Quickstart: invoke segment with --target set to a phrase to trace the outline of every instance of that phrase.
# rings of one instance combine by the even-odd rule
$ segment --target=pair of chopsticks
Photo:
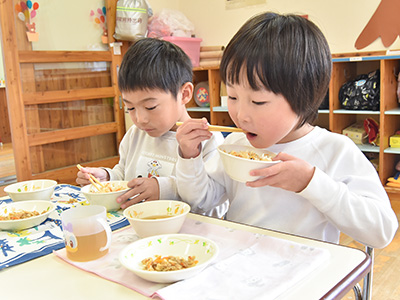
[[[96,177],[91,174],[88,175],[90,176],[89,180],[95,188],[99,191],[101,191],[101,188],[99,187],[104,187],[104,186]],[[77,164],[77,167],[80,171],[82,167],[80,164]]]
[[[242,132],[244,131],[240,128],[225,126],[209,125],[208,128],[209,131],[229,132]],[[183,122],[176,122],[176,125],[179,126],[183,124]]]

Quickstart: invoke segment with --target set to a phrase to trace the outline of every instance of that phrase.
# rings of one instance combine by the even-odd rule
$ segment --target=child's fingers
[[[296,159],[297,158],[293,156],[283,152],[281,152],[277,154],[273,159],[274,161],[278,160],[285,161]]]
[[[143,190],[138,187],[135,187],[133,188],[117,198],[116,201],[123,204],[128,201],[131,201],[132,203],[136,203],[141,201],[144,198],[140,195],[143,193]],[[121,208],[123,208],[122,206],[121,204]]]
[[[177,131],[181,134],[187,134],[191,133],[195,131],[201,130],[208,131],[208,124],[201,119],[191,119],[187,121],[186,121],[180,126],[179,126]]]
[[[257,176],[270,177],[274,176],[278,174],[282,171],[282,165],[280,165],[280,163],[264,168],[260,169],[255,169],[250,171],[250,175],[253,176]]]

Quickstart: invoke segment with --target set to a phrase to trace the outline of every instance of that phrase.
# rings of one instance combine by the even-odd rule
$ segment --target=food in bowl
[[[45,179],[40,179],[38,180],[32,180],[20,182],[15,183],[7,186],[4,190],[14,202],[18,201],[35,200],[51,200],[57,182],[53,180]]]
[[[170,283],[189,278],[199,273],[215,260],[219,252],[219,248],[217,244],[211,240],[198,235],[182,234],[171,234],[159,235],[138,240],[125,247],[120,253],[120,261],[123,266],[133,272],[138,276],[149,281],[161,283]],[[195,258],[196,264],[188,268],[184,268],[179,270],[163,271],[144,270],[143,260],[150,257],[154,257],[158,255],[162,257],[186,257],[189,255]]]
[[[124,210],[123,215],[126,217],[138,236],[142,238],[156,235],[179,232],[185,220],[185,219],[191,208],[188,204],[181,201],[173,200],[157,200],[153,201],[147,201],[130,206]]]
[[[117,198],[129,190],[128,183],[128,181],[106,181],[101,183],[106,186],[108,189],[101,192],[96,189],[92,184],[87,185],[81,188],[82,193],[90,204],[95,205],[101,205],[106,207],[107,211],[112,211],[119,210],[121,204],[116,201]]]
[[[236,181],[241,182],[253,181],[261,178],[257,176],[251,176],[250,173],[251,170],[264,168],[269,167],[280,162],[280,160],[274,161],[273,158],[277,155],[274,153],[266,150],[254,148],[249,146],[230,144],[224,144],[217,147],[221,158],[225,171],[232,179]]]
[[[260,155],[256,153],[253,151],[238,151],[240,152],[235,151],[226,152],[228,153],[228,154],[239,157],[251,160],[264,161],[272,161],[271,155],[264,153],[263,153]]]
[[[107,183],[102,183],[102,185],[101,187],[98,183],[98,188],[94,187],[91,183],[90,192],[95,193],[109,193],[116,192],[124,190],[126,190],[127,187],[126,184],[121,184],[121,182],[105,182]]]
[[[32,200],[28,201],[12,202],[8,204],[0,206],[0,230],[14,231],[18,231],[33,227],[39,225],[46,220],[51,213],[55,210],[56,206],[55,204],[49,201],[43,200]],[[14,218],[14,213],[25,212],[31,213],[35,211],[39,213],[31,216],[25,215]]]
[[[35,216],[39,216],[37,215],[43,214],[47,212],[47,210],[45,210],[41,212],[39,212],[35,210],[31,211],[22,210],[18,210],[16,211],[12,211],[7,214],[9,215],[1,216],[0,214],[0,221],[11,220],[17,220],[29,218]]]
[[[193,267],[198,263],[195,256],[190,256],[186,259],[182,257],[178,256],[167,256],[155,255],[155,258],[149,257],[142,260],[143,270],[164,272],[169,271],[174,271],[183,269]]]

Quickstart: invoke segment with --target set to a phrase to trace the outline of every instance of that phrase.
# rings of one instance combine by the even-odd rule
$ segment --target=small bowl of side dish
[[[40,179],[38,180],[32,180],[14,183],[4,188],[4,190],[14,202],[18,201],[35,200],[46,200],[50,201],[57,183],[56,181],[47,179]]]
[[[130,206],[124,210],[123,214],[128,220],[138,236],[142,238],[156,235],[167,234],[171,234],[179,232],[191,208],[188,204],[181,201],[171,200],[157,200],[153,201],[147,201]]]
[[[264,168],[269,167],[280,162],[281,161],[272,161],[272,158],[276,156],[276,154],[266,150],[254,148],[249,146],[229,144],[224,144],[217,147],[219,153],[225,170],[228,175],[234,180],[241,182],[253,181],[261,178],[257,176],[252,176],[248,173],[252,170]]]
[[[219,250],[218,245],[214,242],[201,236],[185,234],[168,234],[150,237],[136,241],[124,248],[121,252],[119,258],[122,265],[133,272],[138,276],[146,280],[159,283],[170,283],[189,278],[199,273],[211,263],[217,257]],[[168,264],[161,262],[171,258],[173,259],[178,258],[184,261],[190,260],[190,256],[193,260],[191,266],[176,270],[165,271]],[[152,266],[157,265],[160,270],[149,270],[151,265],[142,261],[148,259],[154,260]]]
[[[33,227],[38,225],[45,221],[51,213],[55,210],[56,206],[55,204],[49,201],[41,200],[31,200],[29,201],[14,202],[0,206],[0,230],[13,231],[18,231]]]
[[[101,205],[106,207],[107,211],[120,210],[120,204],[116,200],[117,198],[129,190],[127,185],[128,181],[107,181],[102,183],[104,187],[99,190],[95,188],[92,184],[87,185],[81,188],[81,191],[90,204],[95,205]]]

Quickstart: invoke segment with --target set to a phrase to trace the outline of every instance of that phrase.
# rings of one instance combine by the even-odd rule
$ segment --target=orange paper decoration
[[[355,43],[355,49],[361,49],[366,47],[376,40],[379,37],[381,37],[382,43],[386,48],[393,44],[396,39],[400,33],[400,19],[399,15],[400,9],[400,0],[381,0],[381,2],[373,15],[357,39]]]

